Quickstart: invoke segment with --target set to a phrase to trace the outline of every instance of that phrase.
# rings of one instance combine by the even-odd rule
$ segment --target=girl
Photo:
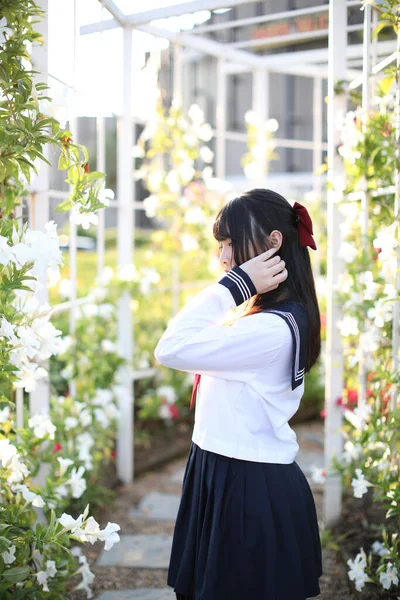
[[[174,531],[167,584],[174,588],[178,600],[302,600],[321,594],[318,579],[322,573],[321,550],[315,503],[307,479],[295,460],[299,446],[288,422],[298,409],[304,390],[304,375],[316,362],[320,352],[320,316],[307,245],[315,250],[311,220],[305,207],[295,202],[293,207],[278,193],[264,189],[254,189],[227,203],[217,215],[213,230],[214,236],[220,243],[220,262],[227,276],[201,290],[172,320],[155,349],[155,358],[166,366],[196,374],[191,406],[197,393],[194,429],[183,481],[182,495]],[[242,314],[229,326],[223,325],[229,309],[242,305]]]

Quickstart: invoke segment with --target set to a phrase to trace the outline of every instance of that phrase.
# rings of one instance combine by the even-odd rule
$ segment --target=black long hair
[[[251,258],[273,247],[267,238],[275,229],[282,233],[282,244],[277,254],[285,261],[288,277],[277,289],[255,296],[246,315],[262,311],[281,300],[290,300],[301,303],[307,310],[309,320],[308,325],[309,332],[306,365],[306,371],[310,370],[317,360],[321,350],[321,327],[320,314],[308,248],[300,245],[298,237],[297,225],[293,208],[283,196],[269,189],[253,189],[230,201],[219,211],[213,226],[213,234],[216,240],[221,241],[231,238],[235,263],[239,266]]]

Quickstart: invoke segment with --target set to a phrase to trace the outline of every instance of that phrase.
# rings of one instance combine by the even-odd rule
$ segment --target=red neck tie
[[[199,374],[195,374],[194,378],[192,394],[190,405],[190,410],[192,410],[195,402],[196,394],[197,390],[200,380],[201,375]]]

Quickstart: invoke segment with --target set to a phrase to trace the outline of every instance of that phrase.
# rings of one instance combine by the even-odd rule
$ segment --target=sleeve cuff
[[[258,293],[251,279],[246,272],[242,270],[239,266],[235,266],[217,283],[219,283],[229,289],[234,299],[237,306]]]

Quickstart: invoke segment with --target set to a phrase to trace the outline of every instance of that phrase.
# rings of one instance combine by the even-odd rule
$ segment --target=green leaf
[[[2,553],[6,551],[11,545],[11,541],[6,538],[2,536],[0,536],[0,553]]]
[[[57,211],[60,212],[64,212],[69,211],[73,204],[71,200],[69,199],[67,199],[59,204],[56,208]]]
[[[17,567],[6,570],[2,573],[3,578],[10,582],[15,583],[20,582],[24,580],[28,577],[30,573],[30,569],[27,565],[23,567]]]
[[[383,94],[386,95],[388,94],[395,80],[395,75],[390,75],[386,77],[379,84]]]
[[[378,25],[374,31],[372,36],[372,40],[374,40],[379,33],[386,27],[391,27],[394,25],[389,21],[381,21]]]
[[[105,176],[105,174],[101,172],[97,171],[93,171],[87,175],[85,182],[88,183],[89,183],[98,179],[104,178]]]
[[[58,163],[58,170],[65,170],[69,168],[70,164],[70,162],[67,156],[63,153],[61,153]]]

